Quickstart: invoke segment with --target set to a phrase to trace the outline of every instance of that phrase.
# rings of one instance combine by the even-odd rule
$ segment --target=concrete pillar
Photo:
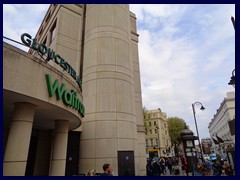
[[[7,143],[4,157],[3,168],[3,175],[6,176],[24,176],[25,174],[29,148],[33,122],[35,105],[28,103],[16,103],[14,107],[13,118],[12,120],[10,129]]]
[[[47,131],[42,130],[38,132],[38,138],[37,145],[36,156],[34,166],[34,171],[33,175],[36,176],[48,176],[49,172],[50,158],[51,153],[52,135],[52,131],[50,130],[45,130]]]
[[[134,151],[136,136],[136,119],[134,85],[134,78],[132,54],[131,43],[130,25],[129,4],[109,4],[105,5],[95,4],[87,4],[86,9],[86,17],[84,53],[83,70],[83,93],[85,108],[86,110],[83,125],[84,130],[81,135],[80,146],[80,152],[79,169],[80,173],[85,173],[90,169],[96,169],[97,172],[102,172],[102,165],[105,163],[110,163],[114,170],[114,174],[118,176],[118,151]]]
[[[66,157],[67,153],[67,146],[68,136],[69,124],[68,120],[56,120],[55,123],[55,128],[52,147],[51,161],[50,165],[49,176],[65,176]]]

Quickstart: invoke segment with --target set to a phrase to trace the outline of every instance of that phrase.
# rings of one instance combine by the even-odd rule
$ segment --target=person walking
[[[161,169],[161,171],[165,176],[166,172],[165,161],[164,157],[160,157],[159,161]]]
[[[212,166],[213,172],[213,176],[221,176],[223,168],[219,160],[217,159]]]
[[[113,176],[112,171],[113,171],[111,165],[107,163],[103,165],[103,170],[104,172],[99,176]]]
[[[229,176],[233,176],[233,172],[230,167],[229,165],[225,164],[224,163],[223,170],[224,170],[226,175]]]
[[[161,168],[157,158],[155,156],[154,159],[152,161],[153,175],[154,176],[160,176],[161,172]]]
[[[167,157],[166,164],[167,168],[168,167],[170,175],[172,174],[172,167],[173,163],[172,165],[173,162],[170,156],[168,159]]]
[[[148,158],[146,166],[146,170],[147,176],[153,176],[153,168],[151,162],[153,160],[149,159]]]

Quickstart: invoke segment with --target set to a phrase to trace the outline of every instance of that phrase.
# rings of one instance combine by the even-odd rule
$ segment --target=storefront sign
[[[46,61],[53,60],[55,61],[55,63],[62,67],[65,70],[70,74],[77,83],[80,89],[82,92],[81,81],[79,77],[80,76],[77,76],[75,71],[68,62],[63,59],[59,54],[56,54],[54,50],[49,48],[44,44],[37,43],[36,38],[32,39],[31,35],[25,33],[21,35],[21,39],[24,44],[29,47],[33,49],[42,55],[42,56],[45,55],[47,56]]]
[[[62,86],[60,87],[58,79],[57,81],[56,79],[54,83],[53,83],[50,75],[48,74],[45,75],[48,90],[49,96],[50,97],[54,96],[54,94],[56,94],[56,98],[57,100],[61,100],[68,106],[69,106],[78,111],[78,113],[82,116],[80,117],[84,117],[85,110],[84,106],[80,100],[77,96],[77,91],[73,90],[66,90],[66,85],[64,84],[60,85]]]

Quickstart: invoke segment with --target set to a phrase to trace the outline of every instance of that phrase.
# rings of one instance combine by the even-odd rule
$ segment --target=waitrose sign
[[[55,80],[53,83],[51,76],[48,74],[45,75],[48,90],[49,96],[49,97],[53,97],[56,93],[56,99],[58,100],[62,100],[66,105],[71,107],[76,110],[77,110],[81,117],[84,117],[85,110],[84,106],[80,100],[77,96],[77,91],[73,90],[67,90],[65,84],[61,84],[61,87],[58,80]]]
[[[75,71],[67,61],[62,58],[59,54],[55,53],[55,51],[49,48],[44,44],[37,43],[36,38],[32,39],[31,35],[25,33],[21,35],[21,39],[24,44],[29,47],[33,49],[43,56],[43,55],[47,56],[46,61],[53,60],[57,64],[60,66],[69,73],[76,82],[78,85],[80,89],[82,92],[81,81],[79,77],[80,76],[77,76]]]

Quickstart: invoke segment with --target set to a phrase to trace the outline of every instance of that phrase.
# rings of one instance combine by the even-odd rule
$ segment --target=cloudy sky
[[[192,104],[198,101],[202,103],[206,109],[200,112],[200,106],[196,104],[195,107],[200,138],[209,137],[208,125],[225,97],[227,92],[236,90],[233,87],[228,85],[233,69],[235,69],[235,32],[231,20],[231,16],[235,17],[235,5],[227,4],[149,4],[135,4],[130,6],[130,10],[137,15],[137,26],[139,37],[139,54],[141,78],[143,104],[148,110],[160,108],[164,112],[166,112],[168,117],[178,117],[184,119],[196,136],[196,131],[193,117]],[[21,42],[20,38],[21,34],[26,32],[34,36],[35,35],[46,12],[49,6],[43,4],[25,5],[3,5],[3,36],[13,39],[17,41]],[[14,46],[22,47],[15,43]]]

